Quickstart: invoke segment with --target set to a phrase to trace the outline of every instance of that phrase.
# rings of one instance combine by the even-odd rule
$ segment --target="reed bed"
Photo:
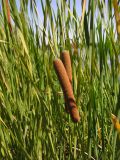
[[[43,159],[64,160],[78,159],[85,160],[89,159],[100,160],[117,160],[120,156],[120,134],[119,130],[120,110],[120,63],[119,59],[120,55],[119,30],[119,10],[120,2],[116,0],[107,1],[101,0],[96,1],[92,0],[85,1],[69,0],[51,0],[28,0],[0,0],[0,159],[3,160],[39,160]],[[67,107],[70,114],[66,114],[64,104],[67,103]],[[73,123],[74,121],[79,123]]]

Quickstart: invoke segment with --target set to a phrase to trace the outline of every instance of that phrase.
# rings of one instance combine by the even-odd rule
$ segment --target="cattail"
[[[72,72],[71,61],[69,51],[65,50],[61,52],[61,59],[63,63],[67,73],[69,79],[72,86]],[[66,98],[65,97],[64,95],[65,107],[65,109],[67,113],[69,113],[69,109]]]
[[[69,79],[71,84],[72,84],[72,72],[71,61],[69,51],[66,50],[62,52],[61,55],[61,59],[63,63],[67,73]]]
[[[56,59],[55,61],[54,59],[53,65],[54,63],[54,67],[60,83],[64,94],[65,99],[68,105],[70,114],[73,121],[74,122],[78,122],[80,119],[79,112],[76,105],[74,96],[71,84],[66,71],[64,66],[61,60],[60,59]]]

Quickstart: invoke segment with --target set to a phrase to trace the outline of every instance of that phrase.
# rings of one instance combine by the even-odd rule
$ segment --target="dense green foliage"
[[[114,160],[120,158],[120,141],[118,132],[115,130],[111,121],[111,112],[119,117],[120,97],[119,89],[120,71],[120,63],[119,61],[120,47],[115,28],[116,25],[114,15],[113,5],[111,0],[106,3],[102,0],[95,1],[89,0],[82,20],[77,14],[76,5],[83,5],[76,0],[70,3],[70,0],[56,0],[56,12],[50,0],[40,0],[39,2],[42,7],[44,18],[42,23],[41,17],[38,13],[37,8],[37,0],[20,0],[20,9],[17,8],[16,0],[10,0],[10,10],[12,31],[8,22],[8,18],[5,0],[0,0],[1,9],[0,14],[0,159],[10,160],[39,159],[49,160],[54,159],[66,160],[79,159],[84,160],[88,159],[99,160]],[[58,80],[53,67],[53,61],[56,57],[60,57],[60,52],[64,49],[70,50],[73,73],[73,87],[75,96],[81,117],[80,123],[75,124],[71,121],[70,117],[65,111],[63,94]]]

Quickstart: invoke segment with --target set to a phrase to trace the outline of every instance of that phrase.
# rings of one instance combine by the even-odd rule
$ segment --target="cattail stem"
[[[82,3],[82,12],[81,21],[81,25],[83,25],[84,18],[86,7],[86,0],[83,0]]]
[[[78,122],[80,119],[79,112],[77,108],[73,92],[71,84],[66,71],[64,66],[61,60],[59,59],[55,59],[53,63],[54,63],[54,67],[60,83],[64,94],[64,96],[67,102],[69,109],[70,114],[73,121],[74,122]]]

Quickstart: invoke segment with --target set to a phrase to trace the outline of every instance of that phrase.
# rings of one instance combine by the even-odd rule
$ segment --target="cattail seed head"
[[[74,122],[79,122],[80,120],[79,112],[77,107],[76,104],[76,103],[74,99],[68,99],[69,112],[70,112],[71,117]]]
[[[77,108],[78,107],[73,107],[70,112],[71,117],[74,122],[79,122],[80,120],[79,112]]]
[[[69,51],[65,50],[63,52],[62,50],[60,57],[61,55],[61,59],[63,63],[67,73],[69,80],[72,86],[72,72],[71,61]],[[69,109],[67,101],[65,97],[64,96],[65,104],[65,109],[67,113],[69,113]]]
[[[65,50],[61,53],[61,59],[63,63],[67,73],[69,79],[71,84],[72,84],[72,72],[71,61],[69,51]]]
[[[71,84],[67,75],[67,73],[63,64],[61,60],[59,59],[55,59],[53,63],[54,63],[54,67],[59,80],[62,88],[63,90],[63,92],[65,96],[65,98],[69,97],[71,99],[75,99],[73,94],[73,90],[72,89]]]
[[[60,59],[56,59],[55,61],[54,59],[53,65],[54,63],[54,67],[60,83],[64,94],[65,100],[65,101],[67,104],[68,109],[70,112],[71,117],[73,121],[74,122],[78,122],[80,119],[78,110],[76,105],[74,96],[71,84],[66,71],[64,66],[61,60]]]

